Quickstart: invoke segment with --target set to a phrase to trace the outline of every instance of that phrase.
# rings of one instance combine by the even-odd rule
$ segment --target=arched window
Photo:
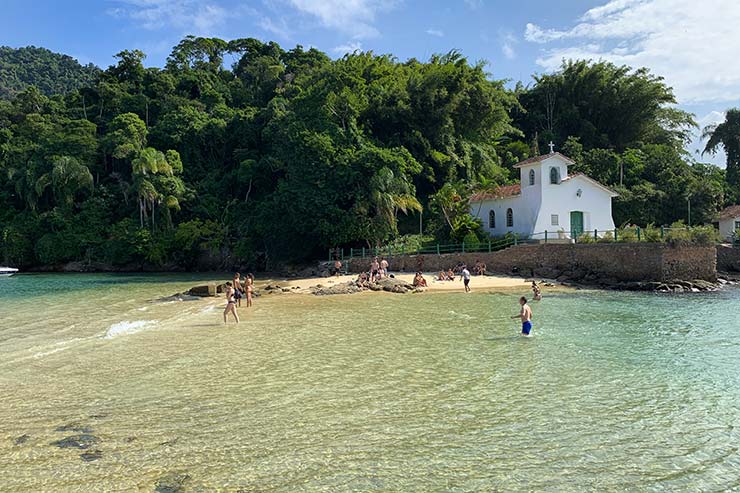
[[[535,185],[535,172],[533,169],[529,171],[529,185],[531,186]]]
[[[507,227],[513,227],[513,212],[511,208],[508,208],[506,214],[506,223]]]
[[[550,170],[550,183],[553,184],[559,184],[560,182],[560,173],[559,168],[553,166]]]
[[[494,229],[496,226],[495,215],[495,211],[493,210],[492,209],[489,213],[489,227],[490,229]]]

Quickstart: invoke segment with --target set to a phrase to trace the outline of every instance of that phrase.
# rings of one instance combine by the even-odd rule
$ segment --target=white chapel
[[[520,184],[502,186],[492,192],[477,193],[470,198],[471,215],[482,219],[485,231],[494,236],[502,236],[508,233],[515,233],[522,237],[544,240],[546,230],[549,238],[576,238],[583,233],[598,231],[599,236],[608,231],[613,231],[615,226],[612,216],[612,199],[619,194],[582,173],[568,174],[568,166],[575,162],[554,150],[550,143],[550,153],[525,160],[514,166],[520,171]]]

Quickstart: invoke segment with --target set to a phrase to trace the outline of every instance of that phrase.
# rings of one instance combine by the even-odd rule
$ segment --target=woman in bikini
[[[252,297],[254,288],[253,287],[253,279],[251,276],[247,276],[245,284],[246,298],[247,307],[251,307],[252,305]]]
[[[225,293],[227,300],[227,304],[223,315],[224,323],[227,323],[227,316],[229,313],[233,314],[235,320],[238,325],[239,319],[236,308],[236,304],[237,304],[235,296],[236,291],[231,282],[227,282],[226,285]]]

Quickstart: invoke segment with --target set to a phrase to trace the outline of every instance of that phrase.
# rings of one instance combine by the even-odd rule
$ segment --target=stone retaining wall
[[[722,245],[717,247],[717,270],[725,272],[740,272],[740,248]]]
[[[445,270],[462,262],[472,266],[478,259],[486,264],[489,272],[493,273],[552,278],[564,276],[574,280],[594,281],[598,278],[616,282],[662,282],[674,280],[693,280],[698,279],[715,282],[717,277],[717,252],[714,246],[685,246],[675,247],[658,243],[599,243],[593,244],[553,244],[519,245],[496,252],[432,255],[415,255],[395,256],[389,259],[392,271],[406,272],[419,270],[430,272]],[[368,270],[370,259],[350,259],[347,266],[351,272],[357,273]]]

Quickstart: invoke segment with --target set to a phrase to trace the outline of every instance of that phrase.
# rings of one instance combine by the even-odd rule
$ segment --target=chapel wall
[[[717,250],[712,246],[673,246],[656,243],[597,243],[593,244],[552,244],[518,245],[496,252],[446,254],[402,255],[390,257],[391,271],[410,272],[416,271],[435,272],[453,267],[462,262],[472,266],[478,259],[487,265],[488,272],[529,277],[557,278],[562,277],[590,282],[657,282],[700,279],[715,282],[717,274]],[[367,270],[370,259],[348,259],[348,266],[351,272],[356,273]]]

